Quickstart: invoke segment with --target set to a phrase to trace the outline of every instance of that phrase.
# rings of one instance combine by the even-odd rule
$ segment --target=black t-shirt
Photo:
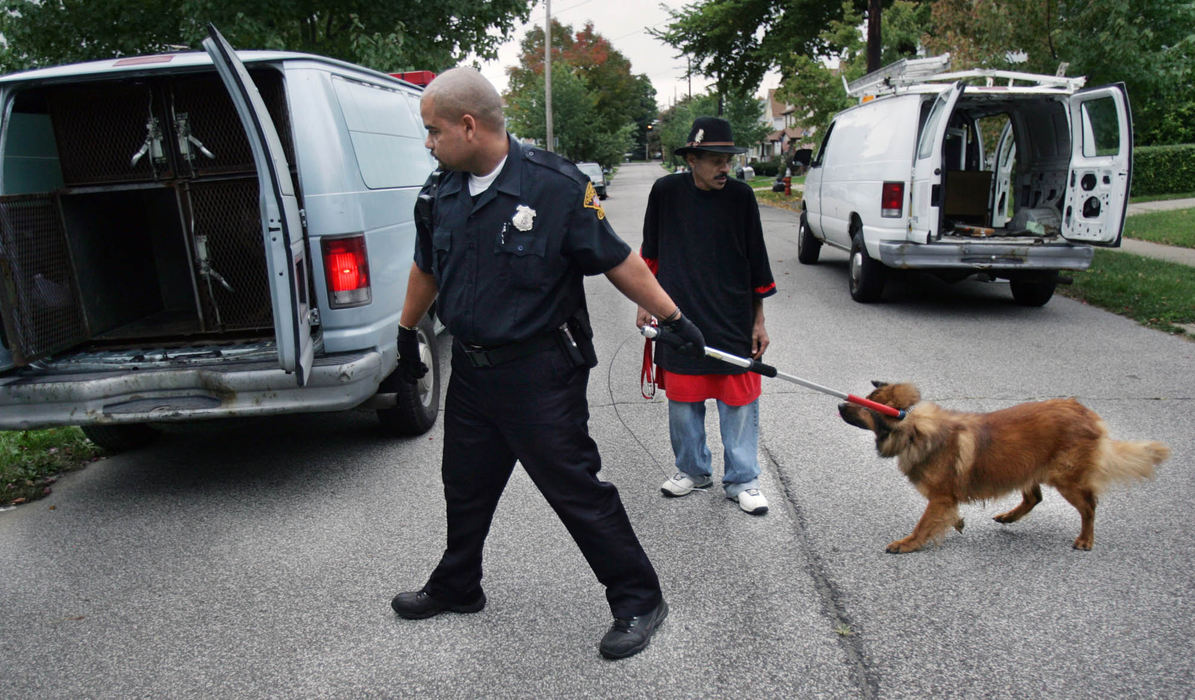
[[[437,314],[454,336],[467,343],[494,347],[527,339],[559,326],[584,305],[583,275],[603,274],[624,261],[632,250],[611,228],[588,178],[570,162],[550,152],[524,147],[511,138],[508,158],[498,178],[476,198],[469,196],[467,172],[447,172],[437,178],[432,230],[418,223],[414,261],[420,269],[434,275],[438,287]],[[423,193],[432,189],[430,180]]]
[[[690,173],[679,173],[659,178],[653,185],[646,211],[641,255],[657,268],[658,281],[683,311],[701,330],[708,346],[744,357],[750,355],[755,302],[776,292],[765,246],[758,208],[752,189],[741,181],[730,179],[722,190],[699,190]],[[680,374],[740,374],[747,370],[716,360],[681,356],[657,342],[656,361],[663,369]]]

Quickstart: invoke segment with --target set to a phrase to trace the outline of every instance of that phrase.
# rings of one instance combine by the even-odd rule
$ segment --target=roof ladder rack
[[[874,94],[883,90],[918,82],[949,70],[950,66],[950,53],[919,59],[901,59],[848,83],[843,79],[847,94],[852,97],[860,97],[869,93]]]

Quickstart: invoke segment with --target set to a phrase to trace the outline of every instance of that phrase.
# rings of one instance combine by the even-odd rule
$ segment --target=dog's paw
[[[1093,546],[1093,539],[1080,537],[1074,541],[1073,548],[1077,550],[1086,551],[1090,551]]]
[[[921,545],[912,541],[908,538],[894,541],[887,546],[886,553],[909,553],[921,549]]]
[[[954,528],[955,528],[957,532],[962,533],[965,526],[965,522],[963,518],[959,518],[954,524]]]

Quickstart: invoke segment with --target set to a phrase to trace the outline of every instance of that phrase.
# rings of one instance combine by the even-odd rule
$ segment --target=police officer
[[[425,91],[420,105],[429,148],[443,166],[422,191],[415,257],[400,322],[398,371],[410,382],[424,373],[413,328],[437,299],[437,314],[454,336],[451,375],[445,401],[442,473],[447,513],[447,545],[439,564],[420,590],[397,594],[391,605],[405,619],[425,618],[444,612],[480,612],[486,600],[481,587],[483,546],[497,503],[517,459],[572,535],[605,591],[614,621],[598,647],[606,658],[624,658],[643,650],[668,611],[656,574],[632,528],[615,486],[597,478],[601,457],[588,432],[587,380],[590,368],[596,364],[584,298],[583,275],[605,274],[623,294],[663,320],[677,348],[699,356],[705,343],[699,330],[681,313],[642,261],[611,229],[590,182],[573,164],[549,152],[524,146],[506,134],[501,99],[491,84],[475,70],[457,67],[438,76]]]

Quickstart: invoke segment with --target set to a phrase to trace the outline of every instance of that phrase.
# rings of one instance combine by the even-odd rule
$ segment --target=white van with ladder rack
[[[424,144],[418,86],[390,75],[324,57],[288,52],[234,51],[213,26],[201,52],[118,58],[0,76],[0,430],[79,425],[94,442],[118,450],[152,439],[156,422],[370,408],[393,434],[410,435],[428,431],[438,414],[440,381],[432,319],[420,323],[421,352],[430,372],[414,386],[396,378],[398,322],[413,254],[417,194],[435,164]]]
[[[902,60],[845,86],[861,103],[836,115],[826,130],[807,173],[799,236],[799,261],[816,264],[822,244],[849,251],[849,292],[857,302],[879,301],[890,269],[922,270],[952,282],[971,276],[1008,279],[1015,302],[1036,307],[1049,302],[1062,271],[1087,269],[1093,257],[1093,246],[1119,247],[1129,191],[1133,134],[1127,93],[1123,84],[1084,89],[1085,78],[1048,75],[984,69],[949,72],[949,56]]]

